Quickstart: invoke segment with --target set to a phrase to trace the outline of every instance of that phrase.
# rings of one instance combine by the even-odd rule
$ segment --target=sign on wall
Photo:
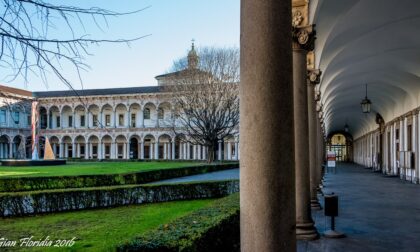
[[[335,152],[331,151],[328,151],[327,154],[327,166],[330,167],[336,167],[336,156]]]

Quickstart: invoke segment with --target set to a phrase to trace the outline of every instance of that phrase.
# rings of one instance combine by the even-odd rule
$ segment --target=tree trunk
[[[215,149],[213,144],[211,144],[207,150],[207,163],[212,163],[214,160],[214,149]]]

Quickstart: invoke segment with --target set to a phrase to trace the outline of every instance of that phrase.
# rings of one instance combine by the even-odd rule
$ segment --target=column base
[[[314,210],[322,210],[322,207],[319,202],[317,198],[316,200],[311,200],[311,209]]]
[[[319,239],[319,235],[316,228],[315,227],[313,222],[308,222],[310,223],[304,223],[296,224],[296,239],[301,240],[312,240]]]
[[[328,230],[324,232],[324,236],[328,238],[342,238],[346,237],[345,234],[334,230]]]

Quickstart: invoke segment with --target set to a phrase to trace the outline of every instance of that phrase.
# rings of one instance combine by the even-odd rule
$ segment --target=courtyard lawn
[[[59,176],[95,175],[98,174],[117,174],[164,169],[177,168],[191,166],[196,166],[200,164],[196,162],[173,162],[169,161],[167,162],[69,162],[65,165],[57,166],[44,166],[6,167],[0,166],[0,178],[13,177],[36,177]]]
[[[4,238],[8,240],[16,240],[18,245],[13,251],[21,250],[28,251],[113,251],[118,244],[126,242],[143,233],[175,219],[186,215],[196,210],[209,206],[215,200],[209,199],[207,200],[181,201],[122,207],[107,209],[93,210],[62,213],[31,217],[26,217],[6,219],[0,219],[0,238]],[[74,246],[60,249],[54,248],[49,249],[41,248],[22,248],[18,247],[20,238],[34,236],[32,240],[36,240],[45,239],[48,235],[50,240],[65,239],[69,240],[76,237]]]

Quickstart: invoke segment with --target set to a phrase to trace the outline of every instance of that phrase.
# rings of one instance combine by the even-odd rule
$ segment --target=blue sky
[[[88,51],[94,55],[86,57],[86,63],[92,68],[87,72],[82,72],[83,84],[84,89],[95,88],[104,88],[157,85],[154,76],[164,73],[169,70],[174,60],[185,55],[191,46],[191,39],[195,39],[196,46],[239,46],[239,16],[240,0],[214,0],[210,1],[190,0],[106,0],[77,0],[70,3],[83,7],[96,6],[121,12],[139,9],[149,6],[151,7],[137,14],[115,18],[108,18],[108,27],[102,31],[96,27],[92,19],[86,18],[85,27],[90,36],[96,38],[130,38],[150,34],[152,35],[133,43],[128,47],[124,44],[103,44],[99,47],[94,45]],[[33,91],[38,90],[60,90],[68,88],[51,74],[48,78],[48,86],[37,76],[31,75],[26,85],[22,79],[18,79],[11,82],[0,80],[4,84]],[[75,88],[80,89],[81,87],[74,70],[65,68],[64,72]],[[71,1],[51,1],[65,4]],[[57,32],[61,32],[60,27]]]

